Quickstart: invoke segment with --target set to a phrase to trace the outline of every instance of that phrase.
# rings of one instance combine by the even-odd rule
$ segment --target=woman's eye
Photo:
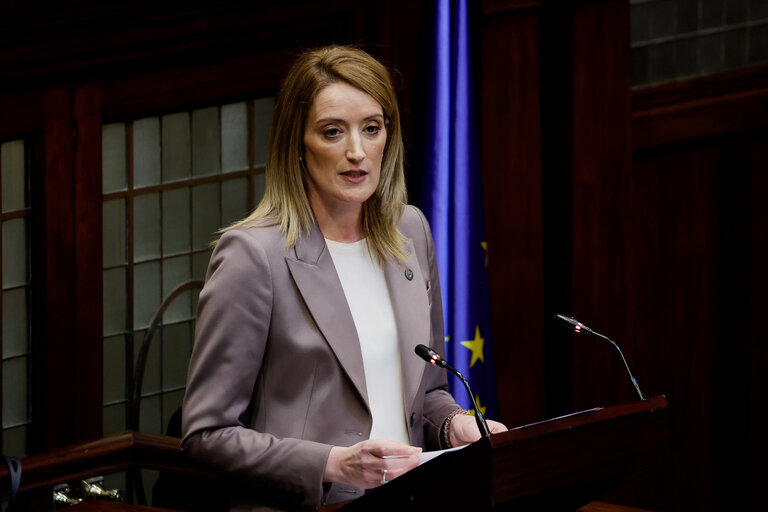
[[[327,129],[323,132],[325,137],[330,138],[334,138],[339,136],[340,132],[341,131],[337,128],[331,128]]]
[[[370,135],[374,135],[379,133],[381,129],[380,126],[376,125],[370,125],[365,128],[365,132]]]

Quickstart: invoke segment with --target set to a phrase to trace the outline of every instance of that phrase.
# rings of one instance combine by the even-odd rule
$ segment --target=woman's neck
[[[311,205],[319,228],[325,238],[334,241],[346,243],[357,242],[365,237],[362,226],[362,204],[356,205],[345,204],[330,208],[324,203],[310,200]]]

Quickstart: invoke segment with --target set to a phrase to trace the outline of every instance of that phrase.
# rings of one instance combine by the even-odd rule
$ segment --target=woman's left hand
[[[449,426],[448,426],[451,445],[456,447],[472,443],[480,439],[481,435],[476,423],[475,416],[466,414],[458,414],[453,417]],[[491,434],[509,430],[504,424],[491,420],[486,421]]]

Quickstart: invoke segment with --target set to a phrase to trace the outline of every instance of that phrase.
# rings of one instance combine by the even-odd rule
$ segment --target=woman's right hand
[[[419,460],[417,456],[423,449],[384,439],[362,441],[350,447],[334,446],[330,451],[324,475],[324,481],[343,483],[364,489],[374,488],[403,474],[418,466]],[[382,478],[386,469],[386,479]]]

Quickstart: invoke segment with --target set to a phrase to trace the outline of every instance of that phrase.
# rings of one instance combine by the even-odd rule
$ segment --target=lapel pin
[[[404,273],[407,280],[411,281],[413,278],[413,273],[411,269],[407,268]]]

